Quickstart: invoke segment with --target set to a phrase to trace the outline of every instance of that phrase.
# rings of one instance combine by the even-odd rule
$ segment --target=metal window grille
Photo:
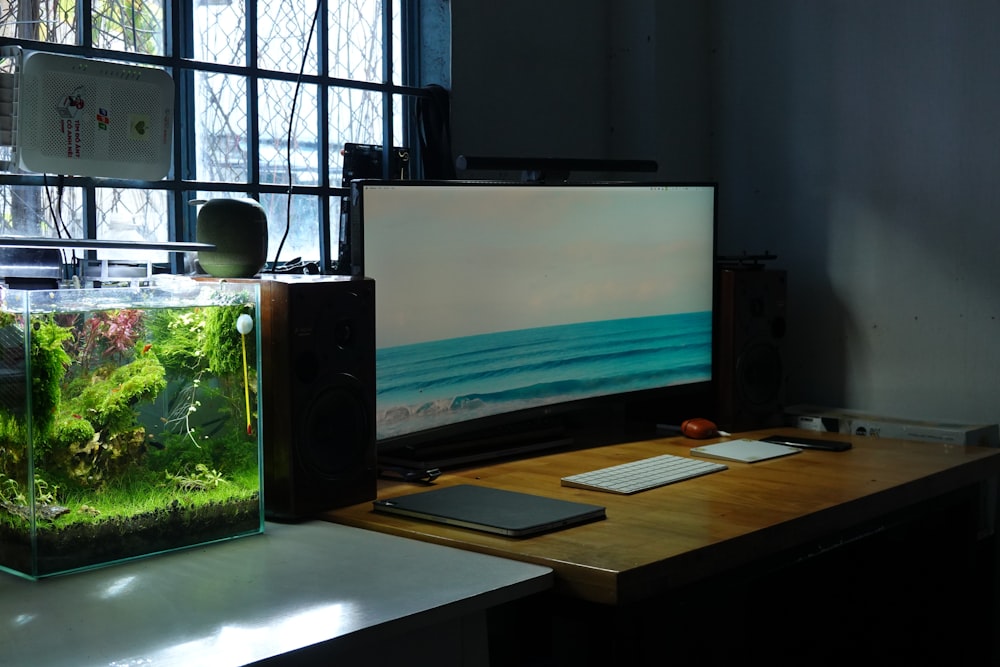
[[[189,201],[216,196],[251,196],[260,200],[268,212],[270,259],[284,263],[300,256],[328,268],[335,262],[342,194],[341,151],[345,143],[375,144],[406,145],[411,130],[403,112],[422,91],[406,79],[417,23],[409,0],[180,0],[0,0],[0,44],[161,67],[172,73],[175,89],[173,167],[168,178],[153,182],[19,173],[9,165],[10,147],[0,147],[0,207],[0,235],[151,241],[193,241],[196,210]],[[74,251],[72,259],[121,259],[167,263],[174,272],[183,272],[183,256],[157,251],[101,250]]]

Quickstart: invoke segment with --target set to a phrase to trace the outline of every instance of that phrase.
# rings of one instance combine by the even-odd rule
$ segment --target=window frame
[[[394,141],[402,141],[412,152],[410,177],[421,178],[418,134],[414,117],[415,101],[428,92],[420,86],[421,17],[422,0],[398,0],[402,69],[399,83],[393,83],[393,0],[382,0],[382,80],[377,82],[329,77],[328,19],[331,0],[317,0],[318,21],[312,37],[318,58],[318,73],[286,72],[259,68],[256,57],[257,33],[257,0],[246,0],[247,57],[245,66],[194,60],[194,0],[164,3],[164,55],[154,55],[94,48],[91,26],[92,0],[80,0],[77,30],[83,44],[75,45],[10,38],[0,38],[0,46],[18,46],[23,49],[165,68],[173,78],[175,111],[173,121],[172,165],[168,176],[156,181],[0,172],[0,185],[52,186],[58,184],[83,190],[83,232],[86,239],[96,239],[98,214],[96,193],[99,187],[167,191],[167,233],[169,242],[192,242],[195,238],[196,208],[187,204],[200,193],[237,192],[258,199],[265,194],[314,196],[318,203],[317,245],[319,268],[322,273],[337,273],[338,248],[331,248],[333,204],[349,192],[341,183],[331,183],[331,150],[330,123],[317,122],[318,181],[315,185],[262,182],[260,169],[257,85],[264,79],[318,87],[318,118],[328,117],[330,89],[334,87],[381,93],[382,137],[392,137],[395,120],[393,101],[398,95],[403,111],[401,138],[383,142],[383,178],[389,178],[389,152]],[[197,150],[195,124],[186,120],[195,116],[195,78],[199,72],[226,74],[246,77],[249,86],[247,108],[247,158],[249,167],[246,182],[201,180],[196,174]],[[168,270],[173,273],[185,273],[183,254],[171,251]],[[85,260],[97,259],[96,250],[86,250]]]

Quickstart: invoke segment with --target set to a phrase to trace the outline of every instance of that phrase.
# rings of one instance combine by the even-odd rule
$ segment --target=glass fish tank
[[[0,291],[0,569],[32,579],[59,574],[264,531],[262,490],[259,394],[259,286],[251,282],[232,283],[164,275],[145,286]]]

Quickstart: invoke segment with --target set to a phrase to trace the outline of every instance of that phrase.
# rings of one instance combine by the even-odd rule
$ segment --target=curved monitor
[[[518,433],[514,424],[586,408],[596,400],[632,398],[657,389],[704,390],[712,380],[712,355],[716,193],[714,184],[539,184],[480,182],[358,181],[352,193],[351,252],[355,269],[376,280],[376,369],[377,435],[381,453],[447,445],[456,458],[491,452],[454,452],[455,443],[479,441],[473,448],[489,450],[498,432]]]

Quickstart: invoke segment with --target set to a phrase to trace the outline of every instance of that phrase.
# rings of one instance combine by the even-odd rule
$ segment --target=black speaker
[[[279,521],[295,521],[335,508],[376,498],[375,403],[374,280],[364,277],[289,275],[261,279],[261,401],[264,462],[264,501],[266,518]]]
[[[723,429],[734,431],[781,424],[786,378],[783,357],[783,343],[786,331],[786,271],[754,267],[722,269],[718,272],[718,313],[715,351],[717,410],[716,420]]]

